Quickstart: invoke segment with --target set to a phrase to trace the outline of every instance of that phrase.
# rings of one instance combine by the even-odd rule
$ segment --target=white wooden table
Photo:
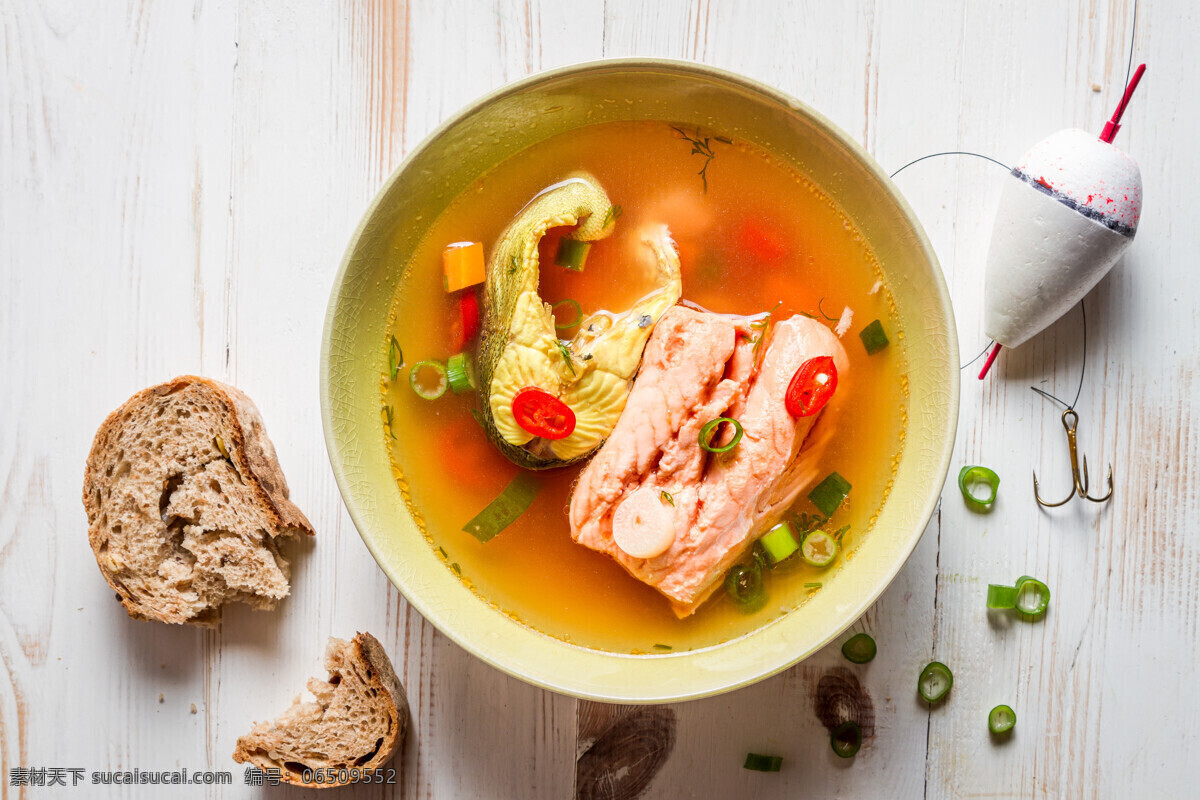
[[[1190,0],[1146,0],[1137,11],[1134,57],[1150,66],[1116,142],[1141,162],[1147,203],[1140,233],[1126,260],[1088,297],[1087,373],[1079,406],[1081,444],[1095,475],[1112,462],[1117,494],[1104,507],[1076,502],[1048,514],[1034,506],[1028,474],[1036,467],[1050,493],[1066,492],[1069,468],[1058,411],[1028,386],[1073,395],[1083,355],[1078,313],[1002,360],[986,384],[966,373],[952,476],[963,463],[988,463],[1002,475],[1001,500],[987,517],[967,512],[953,481],[913,557],[876,606],[854,626],[876,637],[880,656],[866,668],[849,665],[834,646],[781,675],[727,696],[638,712],[558,697],[495,671],[450,643],[409,607],[376,567],[344,511],[326,459],[317,400],[319,341],[328,292],[351,231],[378,186],[412,146],[463,103],[514,78],[578,60],[637,54],[692,59],[742,72],[792,93],[839,123],[890,169],[935,150],[972,149],[1010,163],[1038,139],[1066,126],[1099,131],[1123,88],[1135,12],[1131,1],[1071,2],[696,2],[422,0],[414,3],[46,2],[11,0],[2,4],[0,170],[0,757],[5,773],[0,798],[304,796],[303,790],[249,788],[229,754],[252,720],[274,717],[315,673],[325,637],[369,629],[385,643],[406,686],[415,721],[396,786],[343,790],[344,797],[629,797],[633,771],[597,756],[590,741],[622,712],[671,718],[676,742],[645,788],[644,797],[1197,797],[1200,573],[1195,475],[1200,460],[1196,195],[1200,24]],[[88,546],[80,492],[84,459],[101,418],[139,388],[191,371],[241,386],[261,407],[297,500],[319,533],[294,559],[293,594],[275,614],[231,607],[217,632],[130,621],[101,579]],[[981,160],[953,157],[923,161],[896,178],[932,237],[953,293],[964,355],[985,345],[981,317],[982,263],[1004,171]],[[230,787],[11,787],[13,768],[85,769],[230,770]],[[854,761],[837,760],[813,708],[822,676],[853,674],[874,707],[874,731]],[[985,587],[1027,573],[1044,578],[1055,593],[1049,616],[1033,625],[985,612]],[[932,711],[914,695],[916,673],[930,658],[948,662],[957,676],[952,696]],[[1010,742],[992,742],[985,715],[998,702],[1013,705],[1020,719]],[[784,756],[778,775],[742,770],[747,750]]]

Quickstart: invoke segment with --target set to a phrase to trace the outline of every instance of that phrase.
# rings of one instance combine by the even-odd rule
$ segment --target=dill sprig
[[[769,325],[774,314],[782,304],[780,300],[775,307],[769,311],[761,318],[750,324],[751,328],[757,330],[758,334],[752,341],[754,345],[752,353],[756,358],[767,333]]]
[[[571,352],[565,343],[561,340],[555,340],[555,343],[573,377],[577,375],[573,362],[573,358]]]
[[[827,314],[823,309],[822,305],[825,298],[822,297],[818,302],[818,310],[821,315],[828,321],[838,322],[841,319],[838,317],[832,317]]]
[[[402,351],[394,335],[391,335],[389,345],[388,355],[390,380],[395,380],[399,371],[402,367],[404,362]]]
[[[618,220],[623,212],[623,209],[621,205],[610,205],[603,219],[602,228],[606,228],[611,224]]]
[[[396,437],[393,430],[394,418],[394,412],[391,405],[383,405],[383,412],[386,423],[386,427],[391,438],[395,441]]]
[[[668,492],[663,489],[660,493],[660,500],[667,502],[674,507],[675,503],[673,496]]]
[[[694,138],[679,127],[672,125],[671,129],[678,133],[681,138],[689,142],[692,147],[690,154],[698,154],[704,157],[704,164],[697,174],[702,178],[703,191],[707,194],[707,170],[716,155],[711,146],[712,141],[720,142],[726,144],[732,144],[732,140],[726,137],[714,136],[700,138],[699,128]]]

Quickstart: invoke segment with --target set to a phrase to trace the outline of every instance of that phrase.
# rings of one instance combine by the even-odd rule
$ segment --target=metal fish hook
[[[1071,407],[1062,413],[1062,422],[1067,434],[1074,489],[1063,501],[1053,503],[1043,500],[1038,493],[1038,482],[1035,470],[1033,474],[1033,480],[1035,499],[1041,506],[1050,508],[1064,505],[1077,495],[1081,498],[1098,503],[1107,502],[1113,494],[1113,481],[1111,464],[1108,470],[1108,493],[1102,497],[1093,497],[1088,494],[1089,480],[1086,455],[1083,459],[1083,471],[1080,475],[1076,433],[1078,415]]]

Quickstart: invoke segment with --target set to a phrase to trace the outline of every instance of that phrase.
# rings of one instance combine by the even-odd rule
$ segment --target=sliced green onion
[[[889,340],[884,331],[880,320],[876,319],[866,326],[859,334],[868,355],[873,355],[889,345]]]
[[[1049,588],[1045,583],[1024,575],[1015,585],[1016,595],[1015,607],[1018,612],[1028,617],[1034,617],[1039,616],[1047,610],[1051,595]]]
[[[748,753],[745,760],[744,769],[765,772],[776,772],[780,771],[783,757],[777,756],[764,755],[753,753]]]
[[[831,747],[837,756],[843,758],[851,758],[859,752],[862,742],[862,731],[858,722],[848,721],[843,723],[833,730],[830,739]]]
[[[555,318],[555,329],[567,329],[578,326],[581,322],[583,317],[583,312],[580,303],[572,299],[568,299],[557,302],[552,306],[551,311]],[[559,321],[557,311],[561,308],[572,311],[571,319]]]
[[[969,465],[964,467],[959,471],[958,484],[964,499],[968,506],[976,510],[989,510],[996,499],[1000,479],[994,471],[986,467]],[[973,488],[981,485],[986,486],[990,493],[984,497],[980,497],[974,493]]]
[[[990,609],[1013,609],[1016,605],[1017,592],[1015,586],[1010,586],[989,584],[987,598],[987,607]]]
[[[918,692],[923,699],[930,703],[936,702],[944,698],[951,688],[953,683],[953,676],[949,668],[940,662],[935,661],[928,664],[921,672],[918,681]]]
[[[420,397],[426,400],[435,400],[444,395],[449,386],[446,367],[440,362],[435,360],[427,360],[416,363],[410,370],[409,377],[410,388]],[[432,389],[422,383],[421,372],[430,370],[437,376],[437,383]]]
[[[813,591],[822,588],[823,583],[819,582],[811,582],[803,584],[804,588]]]
[[[1021,576],[1013,586],[988,584],[987,607],[991,609],[1014,609],[1025,617],[1037,618],[1046,612],[1051,596],[1051,592],[1046,584],[1029,576]]]
[[[388,356],[389,360],[389,371],[390,379],[394,380],[403,364],[403,356],[402,351],[394,335],[390,336]]]
[[[838,472],[832,472],[808,494],[809,500],[824,514],[826,518],[831,517],[845,499],[852,487]]]
[[[772,566],[781,562],[795,553],[800,547],[790,524],[785,521],[772,528],[768,533],[761,537],[759,541],[765,551]]]
[[[735,564],[726,575],[724,583],[726,591],[733,600],[743,611],[750,612],[755,611],[765,605],[766,595],[761,569],[758,563],[753,560],[747,563]]]
[[[456,394],[473,391],[477,388],[475,370],[473,357],[468,352],[462,352],[450,357],[447,362],[446,372],[451,390]]]
[[[499,496],[467,523],[461,530],[472,534],[481,542],[488,542],[526,511],[540,490],[540,483],[527,473],[521,472],[510,483]]]
[[[829,566],[837,555],[838,549],[838,543],[825,531],[816,530],[808,534],[801,545],[802,557],[805,562],[812,566],[823,568]]]
[[[743,428],[739,421],[726,417],[719,417],[709,421],[703,426],[699,435],[699,443],[702,449],[714,453],[724,453],[730,451],[738,445],[743,435]],[[715,447],[710,444],[716,430],[721,424],[726,422],[732,424],[736,431],[730,442],[720,447]]]
[[[995,734],[1005,733],[1013,729],[1016,723],[1016,716],[1014,710],[1008,705],[1001,704],[995,707],[989,712],[988,719],[989,730]]]
[[[675,503],[673,496],[668,492],[663,489],[660,493],[660,500],[669,504],[674,507]]]
[[[559,240],[559,246],[555,258],[555,264],[573,271],[582,271],[589,251],[592,245],[591,243],[565,237]]]
[[[877,646],[875,640],[869,635],[865,633],[860,633],[853,636],[844,643],[841,649],[845,658],[853,663],[862,664],[872,661],[877,653]]]

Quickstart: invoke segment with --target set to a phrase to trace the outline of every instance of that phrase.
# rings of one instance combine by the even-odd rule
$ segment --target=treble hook
[[[1108,494],[1098,498],[1088,495],[1089,481],[1086,455],[1083,459],[1083,474],[1080,476],[1076,434],[1078,415],[1071,407],[1062,414],[1062,422],[1067,434],[1074,489],[1064,500],[1054,503],[1044,501],[1038,493],[1038,482],[1035,470],[1033,474],[1033,482],[1035,499],[1039,505],[1050,508],[1064,505],[1077,495],[1081,498],[1098,503],[1106,502],[1111,498],[1113,491],[1112,466],[1108,467]]]

